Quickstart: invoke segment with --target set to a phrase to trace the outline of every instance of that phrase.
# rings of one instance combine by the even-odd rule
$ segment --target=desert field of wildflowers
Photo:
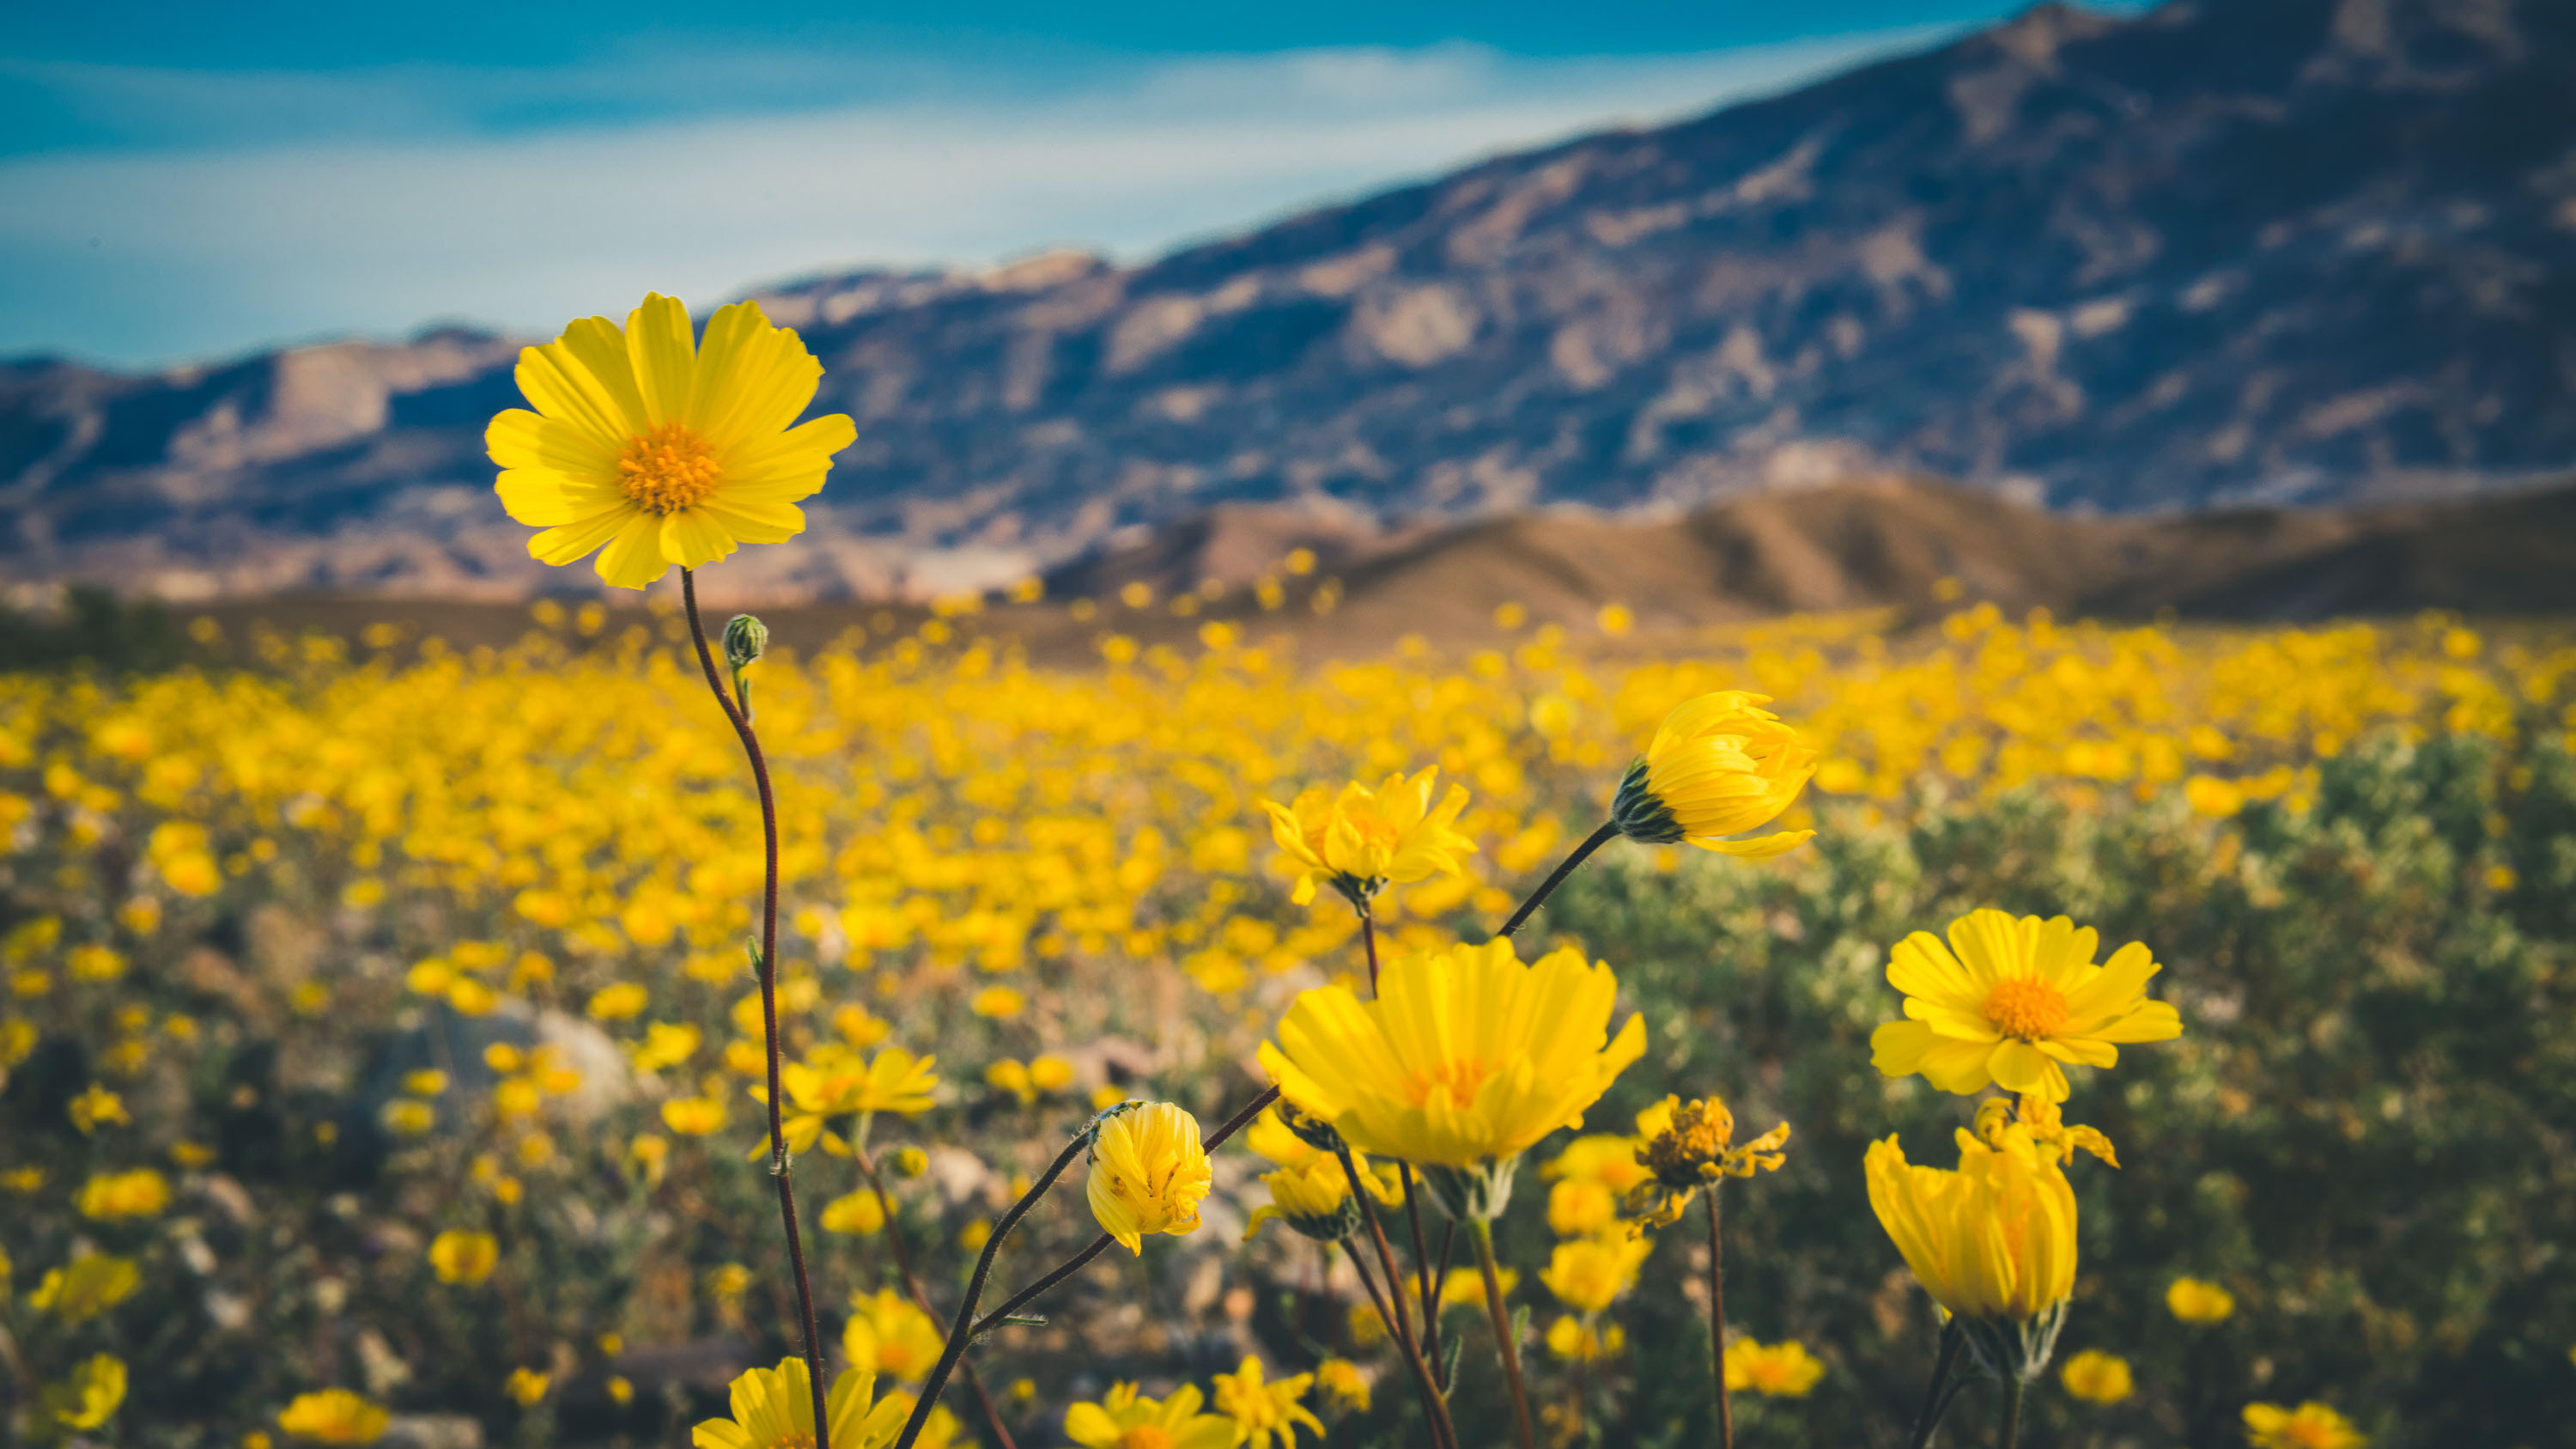
[[[1940,618],[1814,617],[1653,640],[1497,619],[1510,646],[1305,658],[1283,624],[1323,590],[1149,646],[1127,627],[1153,600],[1081,601],[1096,659],[1039,666],[959,601],[927,622],[794,654],[656,590],[645,612],[539,604],[517,645],[463,649],[389,627],[292,635],[198,624],[199,663],[163,672],[0,675],[0,1399],[20,1439],[179,1446],[579,1444],[1084,1446],[1918,1444],[2568,1445],[2576,1361],[2576,635],[2556,625],[2418,621],[2260,629],[2009,619],[1966,598]],[[788,525],[753,498],[724,546],[658,528],[762,468],[819,487],[821,457],[726,452],[667,420],[637,433],[620,517],[582,522],[502,491],[523,521],[580,534],[613,583],[649,582]],[[784,346],[727,308],[701,344],[794,375]],[[494,454],[523,476],[550,438],[504,413]]]

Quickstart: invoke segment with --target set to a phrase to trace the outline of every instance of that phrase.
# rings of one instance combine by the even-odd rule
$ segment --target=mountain
[[[1257,504],[1348,532],[1565,505],[1672,516],[1725,497],[1860,477],[1938,475],[2017,502],[2121,513],[2477,493],[2576,464],[2576,7],[2561,0],[2176,0],[2125,20],[2048,4],[1959,42],[1667,128],[1599,134],[1309,214],[1129,269],[1064,252],[981,273],[842,275],[760,294],[774,316],[799,327],[830,369],[819,405],[860,419],[803,540],[728,563],[727,589],[782,598],[974,586],[1119,548],[1208,510]],[[99,576],[194,596],[306,587],[512,596],[589,577],[541,573],[490,496],[479,427],[515,397],[502,340],[444,332],[401,346],[340,344],[153,377],[117,377],[49,360],[0,367],[0,559],[12,579]]]

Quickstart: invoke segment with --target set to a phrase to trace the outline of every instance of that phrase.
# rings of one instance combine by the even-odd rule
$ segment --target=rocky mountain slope
[[[1566,503],[1669,515],[1729,496],[1883,474],[1946,476],[2012,500],[2118,513],[2479,491],[2576,464],[2576,6],[2557,0],[2176,0],[2130,20],[2048,5],[1963,41],[1665,129],[1598,135],[1325,210],[1129,269],[1059,253],[987,273],[832,277],[764,294],[830,367],[822,404],[861,421],[803,541],[741,556],[724,571],[735,593],[811,597],[983,584],[1119,546],[1213,507],[1261,504],[1358,530],[1389,521],[1470,519]],[[503,342],[449,332],[404,345],[308,348],[156,377],[118,377],[44,360],[0,366],[0,561],[13,581],[83,575],[195,596],[318,587],[512,596],[589,577],[537,570],[489,495],[480,424],[514,397]]]

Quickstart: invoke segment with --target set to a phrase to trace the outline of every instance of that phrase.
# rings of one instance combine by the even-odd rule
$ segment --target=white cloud
[[[1095,83],[1000,95],[993,87],[911,82],[891,97],[781,112],[679,117],[507,133],[426,123],[418,76],[385,75],[384,108],[432,134],[26,156],[0,161],[0,354],[45,347],[130,363],[231,351],[282,338],[406,332],[427,319],[465,319],[524,333],[550,330],[571,314],[624,308],[649,287],[708,303],[757,282],[864,264],[982,263],[1052,244],[1087,245],[1130,257],[1489,153],[1623,121],[1654,121],[1773,88],[1927,37],[1915,31],[1684,57],[1526,61],[1468,46],[1294,53],[1111,66]],[[261,116],[256,93],[208,96],[203,79],[185,101],[203,112]],[[524,74],[493,79],[480,96],[526,91]],[[736,57],[725,74],[757,71]]]

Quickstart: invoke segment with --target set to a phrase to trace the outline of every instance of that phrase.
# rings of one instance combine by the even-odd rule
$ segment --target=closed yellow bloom
[[[726,1125],[727,1113],[722,1101],[711,1096],[668,1100],[661,1104],[659,1113],[668,1130],[683,1136],[706,1136],[721,1130]]]
[[[157,1171],[148,1168],[91,1177],[83,1187],[79,1205],[84,1216],[94,1219],[113,1220],[155,1215],[166,1208],[170,1200],[170,1190],[166,1179]]]
[[[1334,795],[1316,787],[1300,793],[1291,807],[1262,801],[1271,819],[1275,844],[1303,869],[1292,894],[1298,905],[1311,901],[1318,886],[1329,884],[1360,909],[1389,884],[1401,884],[1464,871],[1458,855],[1475,850],[1473,842],[1453,828],[1468,799],[1464,789],[1453,783],[1435,808],[1432,799],[1437,769],[1430,766],[1412,776],[1392,775],[1374,790],[1353,782]]]
[[[1257,1357],[1246,1355],[1235,1374],[1214,1376],[1216,1409],[1232,1418],[1236,1427],[1235,1445],[1269,1449],[1275,1437],[1283,1449],[1294,1449],[1296,1428],[1302,1425],[1321,1437],[1324,1427],[1300,1402],[1315,1379],[1313,1374],[1302,1374],[1273,1383],[1265,1383],[1263,1367]]]
[[[1766,1346],[1747,1336],[1728,1344],[1723,1359],[1726,1389],[1738,1392],[1748,1391],[1768,1397],[1805,1397],[1825,1372],[1824,1364],[1812,1356],[1801,1342],[1788,1341]]]
[[[502,469],[495,488],[512,519],[542,529],[529,543],[531,557],[559,566],[601,550],[595,571],[610,585],[641,589],[674,565],[693,569],[731,554],[740,542],[779,543],[804,529],[797,502],[821,489],[833,455],[856,440],[853,420],[837,413],[790,427],[814,397],[823,369],[793,331],[770,326],[758,305],[745,300],[718,310],[698,341],[678,300],[650,293],[622,328],[604,316],[576,320],[556,342],[522,350],[515,377],[534,410],[508,409],[495,416],[485,435],[490,456]]]
[[[864,1373],[885,1375],[901,1383],[917,1383],[928,1376],[944,1348],[944,1336],[928,1314],[896,1290],[887,1289],[871,1294],[853,1294],[850,1301],[853,1313],[844,1330],[844,1349],[852,1367]]]
[[[2324,1403],[2308,1401],[2293,1409],[2267,1403],[2249,1403],[2241,1413],[2253,1449],[2362,1449],[2369,1441],[2350,1421]]]
[[[1548,1267],[1540,1273],[1541,1281],[1564,1304],[1587,1313],[1600,1313],[1634,1284],[1641,1266],[1654,1247],[1652,1238],[1624,1238],[1612,1239],[1586,1238],[1557,1243]]]
[[[649,992],[640,983],[620,982],[594,992],[587,1005],[587,1014],[598,1020],[625,1020],[640,1014],[649,1002]]]
[[[371,1444],[383,1436],[390,1423],[389,1411],[353,1391],[336,1387],[299,1395],[279,1414],[279,1427],[290,1435],[327,1445],[358,1446]]]
[[[2125,1359],[2099,1350],[2088,1349],[2071,1357],[2060,1371],[2060,1382],[2071,1396],[2090,1403],[2108,1405],[2127,1400],[2135,1390],[2131,1367]]]
[[[75,1366],[65,1380],[45,1387],[42,1393],[42,1410],[56,1425],[73,1430],[91,1430],[105,1425],[123,1404],[128,1388],[128,1367],[123,1361],[108,1353],[99,1353]]]
[[[2234,1314],[2236,1304],[2231,1292],[2216,1284],[2188,1277],[2179,1277],[2169,1286],[2166,1298],[2167,1307],[2176,1319],[2189,1324],[2206,1325],[2223,1322]]]
[[[522,1366],[514,1370],[504,1384],[504,1392],[523,1408],[532,1407],[543,1399],[550,1386],[551,1377]]]
[[[849,1235],[871,1235],[883,1229],[885,1218],[882,1205],[873,1189],[861,1188],[832,1200],[826,1204],[819,1218],[820,1225],[825,1231]]]
[[[1613,798],[1612,821],[1628,838],[1654,844],[1689,843],[1712,851],[1747,858],[1768,858],[1811,839],[1813,830],[1789,831],[1747,840],[1722,839],[1767,824],[1788,808],[1816,770],[1818,753],[1799,732],[1760,707],[1769,697],[1740,691],[1720,691],[1697,697],[1675,708],[1661,724],[1643,756],[1630,767]]]
[[[1920,1072],[1939,1089],[1970,1095],[1991,1084],[2062,1103],[2070,1093],[2061,1062],[2108,1068],[2117,1062],[2116,1044],[2155,1042],[2177,1037],[2183,1028],[2174,1006],[2144,997],[2145,983],[2161,969],[2143,943],[2129,943],[2102,965],[2093,964],[2099,933],[2075,927],[2068,918],[2014,917],[2000,910],[1981,909],[1951,923],[1948,942],[1918,931],[1893,948],[1887,977],[1905,996],[1906,1021],[1884,1024],[1872,1034],[1873,1063],[1888,1077]]]
[[[1211,1172],[1195,1117],[1169,1102],[1113,1108],[1101,1118],[1089,1150],[1088,1201],[1098,1223],[1118,1242],[1141,1256],[1141,1235],[1155,1233],[1186,1235],[1200,1226],[1199,1205],[1211,1187]]]
[[[429,1258],[438,1279],[445,1283],[476,1286],[488,1279],[497,1266],[499,1250],[497,1239],[491,1233],[462,1229],[448,1229],[438,1234],[432,1241]]]
[[[30,1296],[29,1303],[38,1310],[54,1314],[67,1324],[78,1324],[99,1316],[134,1294],[140,1286],[139,1268],[134,1260],[107,1254],[81,1253],[64,1266],[48,1270]]]
[[[1290,1104],[1332,1126],[1355,1148],[1413,1162],[1456,1216],[1491,1216],[1508,1198],[1510,1169],[1528,1148],[1553,1130],[1574,1124],[1645,1047],[1644,1022],[1633,1014],[1613,1039],[1609,1030],[1618,984],[1610,970],[1564,948],[1524,968],[1507,938],[1416,953],[1388,964],[1372,1001],[1339,984],[1301,992],[1279,1025],[1277,1042],[1261,1045],[1259,1058]]]
[[[1135,1383],[1114,1383],[1100,1402],[1076,1402],[1067,1411],[1064,1422],[1065,1436],[1084,1449],[1234,1449],[1238,1425],[1233,1418],[1200,1412],[1205,1398],[1195,1386],[1184,1384],[1162,1401],[1143,1396]]]
[[[1894,1137],[1870,1145],[1864,1162],[1871,1206],[1922,1286],[1969,1330],[1969,1342],[1995,1373],[2028,1377],[2044,1367],[2074,1281],[2077,1204],[2058,1164],[2016,1126],[2007,1130],[1999,1147],[1960,1131],[1960,1166],[1954,1171],[1909,1165]]]
[[[811,1449],[816,1442],[811,1380],[803,1360],[788,1357],[773,1369],[751,1368],[730,1384],[731,1418],[703,1421],[692,1429],[692,1449]],[[874,1376],[854,1368],[839,1373],[827,1395],[828,1439],[835,1449],[881,1449],[899,1435],[912,1401],[898,1392],[874,1400]]]

